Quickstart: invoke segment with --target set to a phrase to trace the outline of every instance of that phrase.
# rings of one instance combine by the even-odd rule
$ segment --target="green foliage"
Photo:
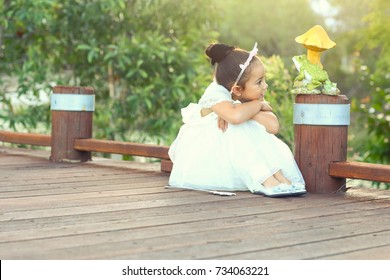
[[[376,62],[371,66],[364,66],[368,73],[363,73],[362,79],[368,83],[367,88],[368,94],[356,108],[361,116],[359,120],[364,126],[369,136],[365,140],[363,145],[361,145],[361,151],[360,155],[364,161],[387,164],[390,164],[390,85],[389,81],[390,77],[390,35],[388,31],[390,27],[390,20],[389,16],[390,10],[390,2],[382,0],[371,1],[371,11],[365,19],[367,22],[367,26],[364,30],[363,34],[363,38],[361,46],[373,50],[376,55]]]
[[[17,89],[12,89],[10,80],[1,84],[1,102],[5,110],[0,117],[6,125],[16,130],[25,127],[29,129],[45,126],[48,131],[50,116],[47,103],[37,106],[28,106],[21,104],[16,111],[12,92],[16,91],[16,99],[20,100],[27,95],[31,100],[31,104],[38,103],[43,91],[48,97],[51,92],[51,86],[59,84],[71,85],[94,86],[96,93],[96,110],[94,118],[94,138],[139,141],[161,141],[168,144],[173,140],[181,124],[180,109],[189,103],[197,100],[211,79],[211,69],[202,52],[209,42],[216,41],[218,34],[214,31],[219,23],[225,23],[218,15],[222,8],[228,14],[227,6],[221,5],[214,7],[205,0],[191,1],[181,1],[179,6],[175,0],[146,1],[112,0],[99,1],[19,0],[6,1],[5,12],[4,47],[0,70],[5,75],[17,78]],[[283,127],[281,134],[289,144],[293,141],[291,119],[292,110],[289,92],[290,78],[284,68],[283,63],[277,56],[265,60],[269,66],[270,100],[274,105]]]
[[[220,24],[221,41],[248,49],[252,48],[255,41],[259,42],[259,53],[266,56],[277,55],[281,56],[286,63],[291,61],[292,56],[307,51],[294,41],[295,37],[303,33],[316,24],[323,24],[323,19],[312,11],[309,0],[297,0],[293,1],[287,0],[272,0],[274,1],[249,0],[244,1],[230,0],[220,1],[220,10],[224,17]]]
[[[390,28],[390,2],[383,0],[375,0],[370,3],[371,12],[365,18],[367,25],[361,33],[362,37],[361,41],[359,45],[363,52],[368,52],[371,57],[367,58],[360,58],[367,64],[360,67],[361,80],[365,84],[366,94],[358,100],[354,100],[353,107],[354,111],[358,114],[358,126],[364,133],[359,132],[354,140],[354,150],[357,155],[362,161],[386,164],[390,164],[390,58],[390,35],[388,31]],[[386,184],[386,188],[390,188],[390,184]]]
[[[149,137],[169,141],[176,132],[180,123],[176,115],[180,108],[189,102],[198,99],[208,73],[205,69],[206,65],[203,53],[206,44],[218,37],[209,18],[215,18],[213,6],[205,0],[193,1],[182,1],[179,6],[175,0],[144,1],[125,0],[86,1],[74,0],[65,1],[55,0],[11,0],[5,2],[4,13],[1,19],[5,24],[0,33],[2,41],[0,73],[11,78],[2,80],[0,99],[5,112],[1,116],[4,125],[17,129],[17,122],[33,128],[48,120],[41,113],[34,112],[33,106],[27,106],[14,117],[13,98],[19,99],[23,96],[30,96],[37,104],[42,93],[50,94],[51,86],[59,84],[70,85],[93,86],[96,92],[95,137],[121,140],[142,141]],[[23,119],[29,119],[29,123],[21,123]]]
[[[366,147],[364,155],[364,160],[371,162],[377,163],[390,164],[390,91],[389,78],[382,75],[374,74],[371,79],[375,91],[371,92],[372,96],[369,100],[368,104],[362,104],[361,108],[363,115],[362,121],[366,120],[366,126],[370,136],[366,142]],[[390,74],[390,67],[388,70]]]
[[[279,136],[282,140],[292,148],[294,140],[294,133],[292,121],[293,119],[293,107],[294,97],[291,93],[292,78],[288,70],[286,69],[282,60],[279,56],[275,56],[267,57],[260,57],[266,67],[267,74],[268,93],[267,91],[266,99],[271,105],[279,120],[281,126]]]

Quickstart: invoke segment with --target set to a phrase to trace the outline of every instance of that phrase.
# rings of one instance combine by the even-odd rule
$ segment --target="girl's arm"
[[[256,114],[256,115],[251,118],[256,121],[265,127],[267,132],[271,134],[277,134],[279,130],[279,123],[277,118],[275,114],[271,111],[261,111]]]
[[[258,100],[255,100],[241,104],[234,104],[228,101],[221,102],[213,106],[212,105],[212,110],[221,118],[229,123],[235,124],[239,124],[244,122],[252,118],[261,111],[267,102]]]

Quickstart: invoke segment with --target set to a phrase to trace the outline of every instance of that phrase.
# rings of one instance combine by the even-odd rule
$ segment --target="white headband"
[[[257,43],[258,42],[256,42],[253,48],[250,52],[248,57],[244,64],[240,64],[239,66],[241,69],[241,70],[233,86],[233,87],[237,85],[237,84],[241,78],[245,70],[246,70],[254,56],[256,56],[257,52],[258,52]]]

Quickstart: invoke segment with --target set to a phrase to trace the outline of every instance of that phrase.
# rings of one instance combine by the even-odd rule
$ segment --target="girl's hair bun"
[[[211,64],[213,65],[223,60],[231,51],[235,49],[235,47],[233,46],[228,45],[224,44],[213,44],[209,45],[205,52],[208,57],[211,58]]]

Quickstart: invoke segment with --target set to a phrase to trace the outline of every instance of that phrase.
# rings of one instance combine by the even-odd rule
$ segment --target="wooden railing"
[[[330,162],[329,169],[329,175],[333,177],[337,177],[355,179],[360,179],[390,183],[390,165],[377,164],[360,162]]]
[[[128,142],[123,142],[107,140],[85,139],[75,139],[74,144],[74,150],[95,152],[110,153],[129,155],[136,156],[146,157],[150,157],[162,159],[169,159],[168,152],[169,147],[147,144],[132,143]]]
[[[51,146],[51,135],[40,134],[32,133],[26,133],[14,132],[0,131],[0,141],[5,142],[16,144],[22,144],[40,146]]]
[[[82,152],[96,152],[118,154],[137,156],[161,159],[161,170],[165,172],[171,172],[172,164],[168,155],[169,147],[165,146],[116,141],[91,139],[74,139],[73,149]],[[0,131],[0,141],[9,143],[30,145],[37,146],[52,146],[52,135],[32,133],[25,133],[4,131]]]
[[[165,172],[170,172],[172,168],[172,163],[168,155],[168,146],[144,144],[106,140],[88,139],[75,139],[73,148],[78,151],[97,152],[119,154],[154,158],[161,159],[161,170]],[[343,178],[360,179],[390,183],[390,165],[356,162],[329,162],[329,176]],[[51,146],[51,135],[31,133],[22,133],[16,132],[0,131],[0,141],[9,143],[42,146]]]

